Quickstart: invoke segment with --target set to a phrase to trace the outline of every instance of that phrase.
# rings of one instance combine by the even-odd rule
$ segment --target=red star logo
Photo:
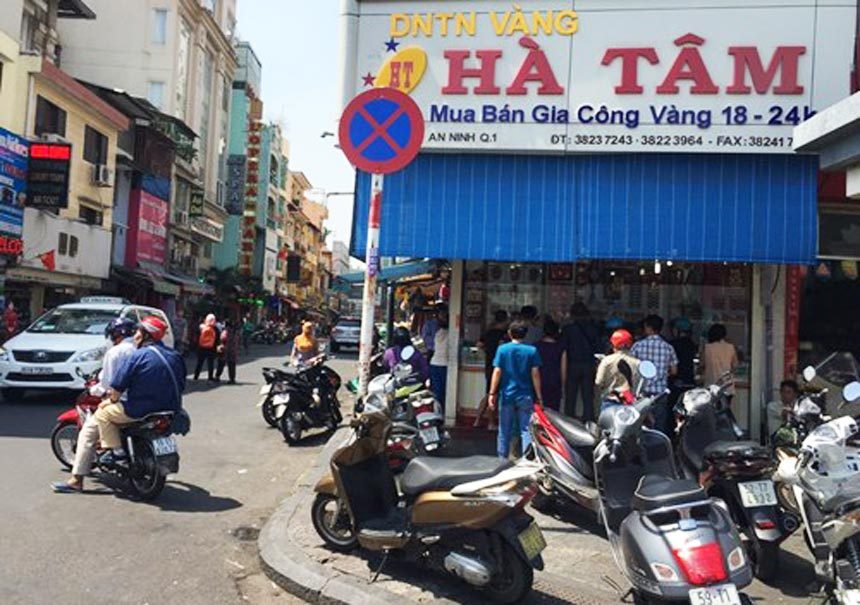
[[[376,78],[375,77],[372,73],[368,73],[368,74],[362,77],[364,85],[366,88],[368,86],[373,87]]]

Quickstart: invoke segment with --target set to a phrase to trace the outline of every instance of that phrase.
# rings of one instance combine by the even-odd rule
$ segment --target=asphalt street
[[[170,477],[162,496],[152,504],[134,501],[98,481],[88,481],[85,495],[54,495],[48,484],[67,477],[50,450],[49,436],[58,414],[69,408],[74,395],[29,396],[21,402],[0,403],[0,466],[4,485],[0,505],[0,604],[163,604],[300,603],[280,590],[260,572],[256,551],[256,535],[264,522],[316,457],[328,436],[323,432],[297,447],[287,447],[279,432],[266,426],[256,405],[263,366],[279,364],[286,350],[283,345],[255,348],[240,364],[237,385],[207,385],[206,381],[190,382],[184,401],[193,421],[190,434],[178,438],[181,460],[179,473]],[[355,372],[355,361],[337,358],[331,364],[347,381]]]

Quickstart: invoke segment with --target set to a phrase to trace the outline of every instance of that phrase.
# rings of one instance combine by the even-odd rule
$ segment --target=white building
[[[350,258],[348,246],[343,241],[334,241],[332,244],[332,253],[333,257],[332,264],[332,272],[336,277],[350,272]]]
[[[224,209],[224,187],[232,82],[238,64],[232,47],[236,20],[236,0],[94,0],[89,4],[99,17],[97,21],[67,21],[61,24],[63,68],[77,78],[146,98],[160,110],[183,121],[197,133],[196,156],[191,163],[177,162],[171,204],[172,228],[169,249],[182,251],[183,258],[171,258],[171,269],[193,274],[210,266],[213,242],[195,229],[195,220],[214,224],[215,231],[222,232],[227,215]]]

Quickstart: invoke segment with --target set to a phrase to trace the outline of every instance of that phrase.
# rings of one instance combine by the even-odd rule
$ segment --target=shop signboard
[[[68,195],[72,146],[65,143],[32,143],[30,149],[27,176],[27,207],[55,210],[63,209],[68,206]]]
[[[376,87],[393,87],[414,97],[427,121],[424,150],[574,153],[655,151],[660,152],[792,153],[792,129],[801,121],[848,95],[857,9],[855,0],[835,0],[824,5],[810,0],[791,2],[714,0],[707,3],[680,3],[675,0],[538,0],[515,3],[496,1],[414,1],[361,0],[356,24],[355,69],[346,71],[348,96]]]
[[[244,201],[239,256],[239,272],[250,276],[252,272],[257,233],[256,226],[257,205],[259,196],[259,163],[261,148],[261,138],[262,124],[252,116],[249,116],[246,144],[247,159],[245,173]]]
[[[26,187],[28,160],[28,144],[26,140],[4,129],[0,129],[0,234],[4,235],[4,241],[15,240],[19,242],[22,235],[24,207],[26,198]],[[0,254],[10,254],[8,246],[4,246]]]
[[[196,216],[203,216],[204,212],[204,201],[205,199],[203,189],[196,188],[192,190],[190,197],[189,210],[189,216],[193,217]]]
[[[126,248],[126,264],[131,267],[136,267],[140,261],[163,265],[166,259],[167,237],[168,203],[142,190],[134,190],[130,199],[130,210],[129,233]]]
[[[192,231],[214,242],[219,243],[223,241],[224,226],[220,223],[204,217],[195,217],[190,220],[190,227]]]
[[[225,207],[228,214],[232,216],[241,216],[243,212],[246,171],[246,159],[245,155],[234,154],[229,156],[227,163],[227,197]]]

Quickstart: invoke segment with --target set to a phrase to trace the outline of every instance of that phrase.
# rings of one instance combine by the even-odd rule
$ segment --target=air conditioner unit
[[[67,144],[70,142],[66,138],[58,134],[54,133],[43,133],[40,138],[40,140],[47,143]]]
[[[92,184],[101,187],[109,187],[113,186],[113,172],[107,165],[99,164],[93,165],[92,176]]]

